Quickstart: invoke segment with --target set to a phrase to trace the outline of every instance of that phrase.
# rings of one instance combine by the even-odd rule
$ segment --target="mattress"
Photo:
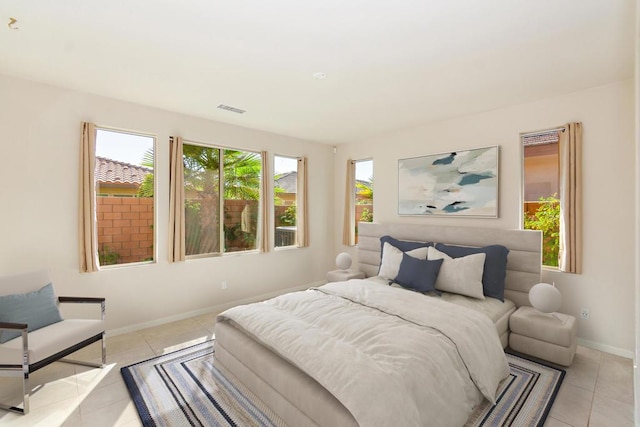
[[[216,325],[216,354],[215,363],[220,364],[232,372],[261,399],[291,425],[357,425],[351,413],[330,393],[318,383],[303,372],[261,344],[255,341],[241,329],[236,327],[233,320],[227,318]],[[469,303],[474,311],[487,312],[491,318],[499,322],[512,305],[496,302]],[[465,301],[453,298],[452,304],[465,305]],[[402,312],[409,314],[405,311],[407,306],[403,304]],[[466,363],[481,359],[466,359]],[[348,396],[360,396],[363,391]],[[446,295],[439,298],[445,300],[451,297]],[[254,310],[248,316],[254,318]],[[453,313],[461,310],[452,308]],[[422,313],[431,313],[422,309]],[[489,335],[483,335],[485,341]],[[266,325],[263,321],[258,325]],[[348,288],[353,289],[353,284]]]
[[[503,302],[496,299],[488,297],[483,300],[468,297],[449,293],[442,293],[441,298],[446,301],[469,308],[487,315],[493,322],[495,326],[503,348],[507,348],[509,335],[509,319],[512,313],[516,312],[516,305],[511,301],[507,299]]]
[[[436,298],[483,313],[491,319],[496,327],[496,330],[501,341],[503,348],[507,348],[509,335],[509,318],[517,309],[516,305],[511,301],[507,299],[503,302],[497,299],[489,297],[482,299],[473,298],[453,293],[441,292],[440,295],[430,294],[425,296]],[[388,282],[387,280],[376,276],[366,279],[382,283]],[[396,284],[391,284],[395,287],[401,287]]]
[[[215,331],[215,354],[214,363],[227,369],[290,426],[294,427],[333,426],[349,427],[359,426],[349,411],[330,393],[313,379],[299,369],[248,336],[241,330],[228,323],[217,323]]]

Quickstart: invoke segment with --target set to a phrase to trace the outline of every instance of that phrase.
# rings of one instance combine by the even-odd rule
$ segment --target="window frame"
[[[300,156],[285,155],[274,153],[272,157],[273,159],[273,168],[271,193],[270,208],[274,215],[271,226],[270,227],[273,232],[273,250],[275,251],[301,248],[298,242],[297,235],[298,231],[297,228],[293,244],[283,246],[276,246],[276,241],[275,210],[276,206],[275,201],[276,197],[275,192],[275,162],[276,158],[284,158],[292,160],[296,162],[296,170],[295,168],[296,176],[296,227],[298,223],[299,206],[298,208],[298,196],[299,190],[297,185],[299,170],[298,164],[299,165]]]
[[[261,252],[257,243],[255,248],[241,251],[227,252],[225,243],[224,220],[224,151],[228,150],[254,154],[262,157],[261,151],[202,142],[187,139],[183,139],[183,150],[182,155],[184,159],[184,145],[196,146],[219,151],[218,192],[218,221],[222,220],[218,225],[218,235],[219,247],[223,249],[219,252],[185,255],[185,261],[230,256],[239,256],[245,254],[252,254]],[[258,219],[263,214],[261,206],[260,199],[258,199]],[[260,180],[265,179],[264,172],[261,164],[260,175]],[[258,228],[256,231],[256,241],[260,235],[259,231],[260,220],[258,220]],[[186,196],[183,204],[182,209],[186,209]],[[186,221],[186,215],[183,215],[183,221]],[[260,197],[266,196],[260,192]]]
[[[357,185],[358,181],[357,175],[358,167],[358,163],[371,162],[371,166],[372,174],[371,178],[373,179],[374,167],[374,161],[373,157],[369,157],[360,159],[352,160],[353,164],[353,194],[351,210],[354,218],[354,229],[352,230],[354,237],[354,246],[358,246],[358,233],[357,231],[360,220],[356,214],[356,208],[358,204],[357,196],[358,194],[358,189]],[[371,214],[373,215],[373,210],[374,198],[372,194],[371,202],[372,210]],[[373,191],[373,185],[372,187],[372,193]]]
[[[156,134],[150,132],[146,132],[96,124],[94,124],[95,134],[94,161],[94,171],[97,156],[98,138],[98,133],[100,130],[114,133],[118,133],[148,138],[153,140],[152,146],[153,150],[154,176],[153,191],[154,189],[153,206],[152,248],[152,255],[153,259],[148,261],[141,261],[126,263],[103,265],[99,264],[99,248],[96,248],[98,260],[99,271],[105,269],[107,270],[114,269],[152,265],[157,263],[158,255],[158,236],[157,232],[158,216],[158,208],[156,195],[158,192],[158,180],[154,178],[157,176],[157,146],[158,138]],[[96,203],[96,208],[95,215],[92,219],[92,228],[97,238],[98,235],[97,202],[98,197],[107,198],[120,197],[115,195],[99,196],[98,191],[97,179],[95,176],[93,197]],[[116,158],[111,160],[119,161]],[[96,241],[99,246],[98,238]]]
[[[519,227],[523,230],[527,230],[525,227],[525,218],[526,214],[525,209],[525,204],[528,200],[525,200],[526,172],[525,161],[525,138],[540,135],[550,134],[556,132],[558,133],[563,131],[565,127],[552,127],[550,128],[528,132],[522,132],[519,136],[520,152],[521,174],[519,217]],[[542,269],[550,271],[561,271],[559,266],[548,265],[544,264],[544,234],[542,237],[541,260],[540,260]],[[561,166],[558,161],[558,165],[556,171],[558,174],[558,203],[561,204],[562,197],[559,177],[561,173]],[[560,138],[558,135],[557,148],[557,157],[560,158]],[[562,226],[560,221],[559,228]]]

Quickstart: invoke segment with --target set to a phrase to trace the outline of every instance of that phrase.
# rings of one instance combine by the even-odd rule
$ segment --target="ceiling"
[[[360,141],[386,132],[435,121],[540,99],[633,77],[635,4],[634,0],[325,0],[321,1],[283,0],[272,2],[253,0],[130,0],[123,2],[88,0],[3,0],[0,4],[0,73],[237,125],[332,144]],[[243,115],[215,108],[221,103],[246,110]],[[327,74],[325,79],[313,78],[318,71]],[[10,17],[17,21],[9,27]]]

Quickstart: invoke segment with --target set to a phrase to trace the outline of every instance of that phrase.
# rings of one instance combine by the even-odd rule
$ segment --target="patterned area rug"
[[[542,364],[511,354],[507,354],[507,359],[510,366],[510,376],[502,383],[498,393],[497,405],[493,406],[486,400],[476,408],[465,426],[537,426],[542,427],[549,413],[565,375],[564,370]]]
[[[122,368],[121,372],[144,426],[287,426],[283,421],[239,382],[232,374],[213,365],[214,346],[213,340]],[[517,356],[506,354],[512,371],[509,379],[502,384],[497,405],[493,406],[486,401],[477,408],[469,419],[467,426],[542,426],[564,377],[564,371],[527,360]]]

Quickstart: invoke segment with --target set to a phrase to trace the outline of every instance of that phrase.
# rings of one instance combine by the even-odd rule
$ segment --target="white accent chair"
[[[22,335],[0,344],[0,376],[22,377],[23,395],[22,407],[0,403],[0,408],[24,414],[29,413],[29,399],[31,391],[29,384],[29,374],[56,361],[72,363],[101,368],[106,365],[105,323],[105,299],[92,297],[65,297],[59,296],[56,303],[87,303],[100,305],[100,319],[66,319],[29,332],[28,325],[24,323],[0,322],[0,331],[18,331]],[[48,269],[10,276],[0,277],[0,296],[24,294],[38,290],[52,282]],[[97,341],[102,341],[102,363],[95,363],[66,359],[64,357]]]

